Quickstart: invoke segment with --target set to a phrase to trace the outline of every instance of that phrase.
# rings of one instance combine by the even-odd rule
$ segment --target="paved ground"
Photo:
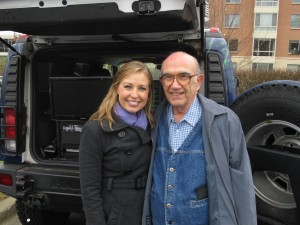
[[[0,222],[0,225],[22,225],[19,220],[17,215],[16,214],[12,216],[3,221]]]
[[[21,225],[18,218],[16,214],[15,201],[15,199],[10,197],[7,198],[1,201],[0,206],[0,225]]]

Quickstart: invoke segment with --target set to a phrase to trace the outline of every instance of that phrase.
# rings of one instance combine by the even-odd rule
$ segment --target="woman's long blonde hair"
[[[91,120],[98,120],[102,126],[104,120],[107,120],[110,127],[110,129],[115,121],[114,116],[114,107],[118,99],[117,89],[122,81],[124,79],[128,76],[134,73],[141,72],[147,76],[149,80],[149,93],[147,102],[144,108],[147,117],[151,127],[153,127],[154,123],[154,119],[151,111],[152,101],[153,83],[153,79],[150,71],[148,67],[143,63],[139,61],[130,61],[122,66],[118,71],[114,77],[113,81],[109,89],[107,94],[103,100],[97,111],[88,119]]]

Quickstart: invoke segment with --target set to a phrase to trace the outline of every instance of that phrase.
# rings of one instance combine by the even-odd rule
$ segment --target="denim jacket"
[[[241,125],[239,120],[235,113],[228,108],[220,105],[199,94],[198,97],[201,103],[203,111],[202,130],[205,155],[208,192],[209,218],[209,225],[257,225],[255,197],[250,163],[246,147],[245,140]],[[145,197],[143,217],[143,225],[151,225],[151,214],[149,204],[149,200],[152,187],[152,173],[155,151],[153,151],[148,178]],[[165,100],[156,111],[156,121],[159,121],[164,109],[169,103]],[[158,125],[156,125],[153,134],[153,149],[156,149],[156,142]]]

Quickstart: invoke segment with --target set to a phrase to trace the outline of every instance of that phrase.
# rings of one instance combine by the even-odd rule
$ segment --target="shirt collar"
[[[191,106],[185,115],[180,122],[186,121],[188,123],[193,126],[195,126],[201,116],[202,111],[201,108],[200,102],[198,98],[196,96]],[[168,109],[168,124],[172,123],[170,122],[175,122],[174,116],[173,113],[173,109],[172,105],[169,104]]]

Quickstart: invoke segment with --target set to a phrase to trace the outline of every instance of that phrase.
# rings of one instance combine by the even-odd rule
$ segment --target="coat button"
[[[174,172],[175,170],[176,169],[172,167],[170,168],[169,169],[170,172]]]
[[[168,203],[166,205],[167,208],[172,208],[174,206],[172,204]]]
[[[168,189],[172,189],[174,186],[169,184],[168,187]]]
[[[132,149],[131,148],[127,148],[125,151],[126,156],[127,155],[131,155],[132,153]]]
[[[118,136],[119,138],[123,138],[125,135],[125,131],[120,131],[119,133],[118,131]]]

